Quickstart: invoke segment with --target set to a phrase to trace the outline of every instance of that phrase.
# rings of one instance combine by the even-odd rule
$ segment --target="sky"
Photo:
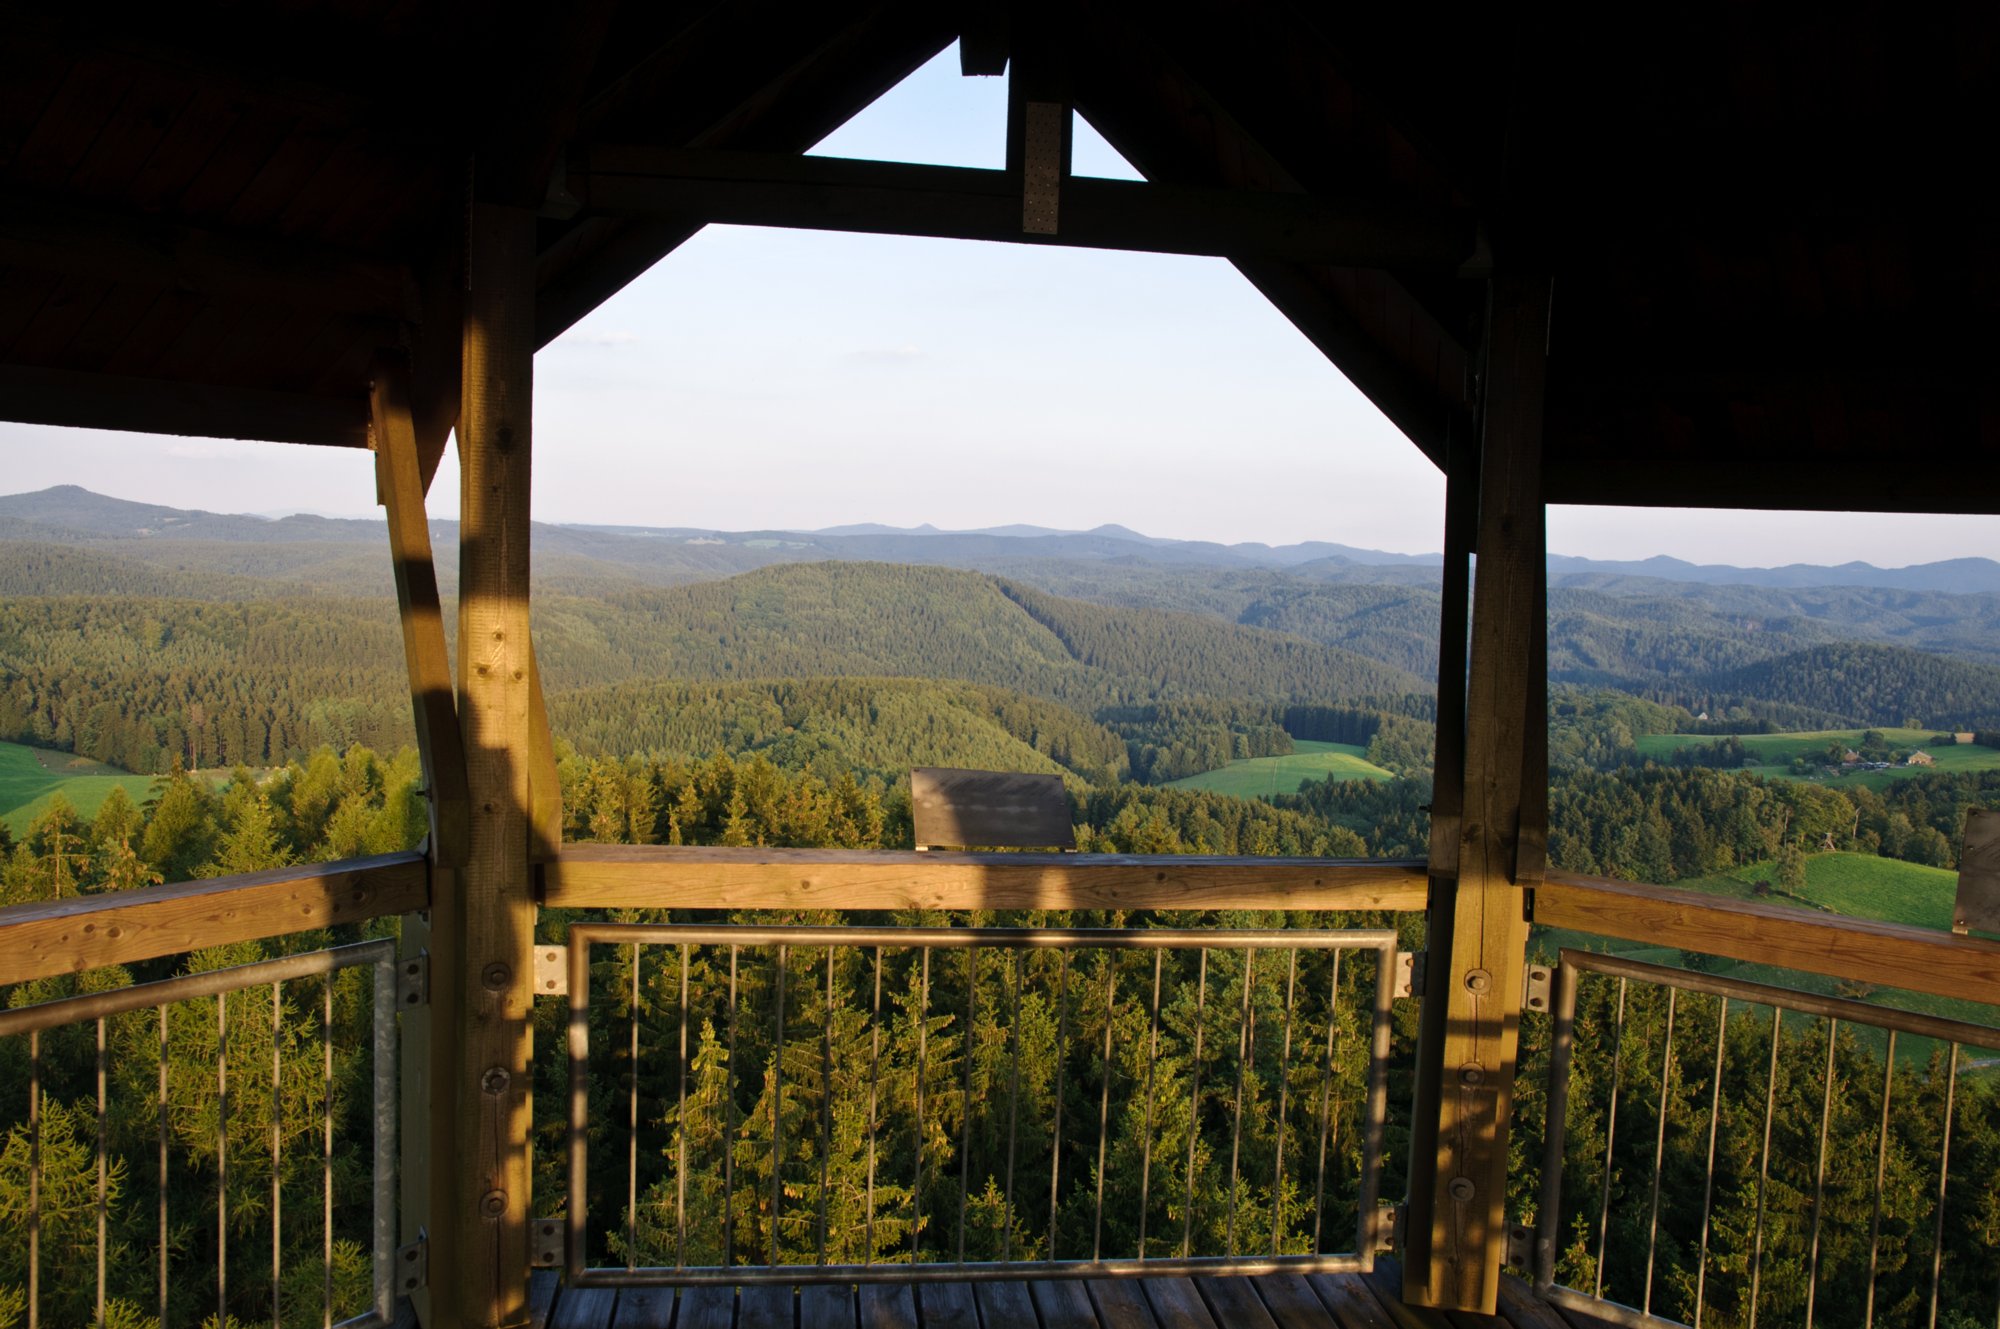
[[[745,529],[808,529],[859,522],[966,529],[1021,522],[1069,530],[1119,523],[1153,535],[1232,542],[1322,540],[1412,554],[1440,548],[1443,478],[1300,334],[1222,259],[732,227],[709,227],[538,355],[533,510],[538,520]],[[0,492],[74,483],[123,498],[220,511],[369,515],[374,498],[371,458],[348,450],[0,425]],[[1551,550],[1603,558],[1675,557],[1742,564],[1867,561],[1890,566],[1961,556],[2000,556],[2000,518],[1551,508]],[[952,48],[817,147],[823,154],[998,168],[1004,154],[1004,81],[961,78]],[[1079,174],[1138,178],[1107,144],[1079,120],[1074,164]],[[449,461],[432,492],[432,515],[455,516],[458,478]]]

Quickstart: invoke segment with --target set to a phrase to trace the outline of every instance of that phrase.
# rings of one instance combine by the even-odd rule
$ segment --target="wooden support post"
[[[1526,888],[1540,876],[1545,829],[1529,821],[1545,814],[1545,799],[1526,791],[1546,781],[1546,748],[1527,732],[1546,721],[1546,660],[1538,651],[1544,639],[1546,549],[1540,458],[1549,289],[1545,279],[1501,276],[1491,283],[1479,490],[1478,565],[1473,602],[1460,821],[1454,873],[1436,871],[1451,851],[1434,846],[1426,1017],[1412,1135],[1412,1181],[1406,1220],[1405,1299],[1410,1303],[1493,1314],[1505,1245],[1507,1144],[1528,928]]]
[[[461,520],[458,683],[471,811],[469,853],[458,883],[460,910],[452,923],[462,947],[453,1095],[457,1106],[455,1192],[444,1205],[456,1227],[458,1268],[449,1293],[457,1303],[441,1320],[468,1326],[517,1326],[527,1322],[533,901],[529,849],[532,686],[529,627],[529,524],[534,307],[535,216],[528,208],[475,203],[471,209],[460,416]]]
[[[444,1218],[454,1195],[452,1142],[456,1137],[457,1039],[461,965],[456,869],[467,861],[470,832],[464,749],[444,631],[424,498],[428,480],[413,407],[408,364],[399,353],[379,354],[371,386],[371,432],[376,450],[378,493],[385,506],[413,710],[430,816],[427,850],[431,881],[431,910],[403,918],[399,951],[431,998],[403,1007],[400,1044],[402,1097],[401,1242],[426,1241],[428,1284],[410,1294],[422,1324],[442,1323],[430,1289],[446,1285],[456,1267],[455,1226]]]

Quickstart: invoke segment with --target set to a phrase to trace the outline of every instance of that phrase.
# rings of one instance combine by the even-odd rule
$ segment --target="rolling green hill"
[[[23,836],[59,793],[84,817],[93,817],[113,788],[123,788],[136,804],[144,802],[154,782],[153,777],[136,775],[65,753],[0,742],[0,820],[17,838]]]
[[[1798,779],[1834,787],[1860,786],[1878,791],[1896,782],[1930,774],[2000,770],[2000,751],[1981,745],[1933,745],[1934,730],[1886,727],[1874,730],[1895,749],[1922,749],[1934,758],[1933,766],[1894,765],[1884,770],[1860,770],[1836,775],[1794,774],[1790,764],[1795,757],[1819,755],[1833,742],[1851,746],[1861,743],[1864,729],[1834,729],[1731,736],[1759,760],[1740,768],[1749,773],[1783,779]],[[1680,734],[1648,734],[1634,740],[1640,756],[1656,760],[1667,760],[1673,753],[1720,741],[1717,737]]]
[[[1358,745],[1296,740],[1293,754],[1235,760],[1224,768],[1168,782],[1165,787],[1204,790],[1241,798],[1249,798],[1294,793],[1307,783],[1328,778],[1342,779],[1389,780],[1396,776],[1366,760],[1366,749]]]

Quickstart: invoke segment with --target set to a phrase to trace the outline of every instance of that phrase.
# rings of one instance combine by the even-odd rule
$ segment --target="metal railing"
[[[563,1260],[571,1286],[866,1282],[1367,1270],[1376,1251],[1397,941],[1393,931],[1233,931],[576,925],[567,934],[569,1108],[567,1214],[538,1226],[567,1232]],[[627,1027],[592,1043],[594,947],[620,947],[608,964]],[[1333,1186],[1354,1203],[1354,1250],[1326,1252],[1329,1163],[1358,1153]],[[625,1172],[592,1170],[591,1137],[613,1143],[623,1127]],[[648,1074],[641,1035],[649,1031],[675,1054],[666,1075]],[[590,1264],[592,1230],[625,1255],[623,1267]],[[1340,964],[1353,951],[1373,953],[1373,976]],[[1132,1253],[1106,1257],[1106,1217]]]
[[[1938,1325],[1941,1303],[1956,1324],[2000,1324],[2000,1273],[1980,1219],[2000,1185],[2000,1097],[1991,1086],[1995,1061],[1978,1068],[1961,1059],[1965,1047],[2000,1050],[2000,1029],[1600,954],[1563,950],[1555,976],[1545,1142],[1535,1236],[1536,1288],[1547,1301],[1619,1324],[1700,1328],[1707,1313],[1731,1324],[1839,1322]],[[1981,1143],[1968,1176],[1953,1175],[1953,1146],[1975,1128]],[[1564,1171],[1585,1184],[1564,1225]],[[1598,979],[1584,1015],[1578,1009],[1586,975]],[[1668,1299],[1690,1317],[1684,1323],[1655,1309]],[[1559,1267],[1585,1287],[1559,1284]],[[1683,1202],[1699,1189],[1699,1214]]]
[[[248,1308],[231,1284],[232,1225],[262,1205],[269,1213],[268,1318],[273,1327],[312,1321],[331,1327],[342,1310],[336,1290],[336,988],[341,971],[372,966],[370,1139],[371,1177],[368,1308],[337,1322],[345,1327],[384,1326],[392,1322],[396,1213],[397,1032],[395,944],[386,938],[0,1010],[0,1039],[26,1039],[26,1114],[8,1133],[8,1161],[25,1154],[26,1325],[36,1329],[43,1323],[45,1241],[51,1217],[65,1230],[79,1214],[94,1222],[94,1286],[90,1289],[91,1323],[105,1324],[113,1282],[129,1289],[137,1280],[125,1263],[125,1247],[111,1232],[150,1226],[156,1240],[151,1272],[160,1329],[175,1323],[177,1280],[208,1271],[177,1267],[176,1251],[195,1244],[194,1227],[213,1222],[214,1323],[242,1322]],[[313,1317],[284,1301],[286,1263],[299,1255],[285,1246],[287,1204],[299,1195],[284,1185],[288,1097],[292,1107],[317,1108],[315,1123],[292,1111],[290,1135],[317,1133],[322,1276]],[[82,1082],[81,1111],[50,1095],[47,1036],[82,1027],[94,1031],[94,1059],[84,1047]],[[151,1133],[156,1172],[152,1210],[121,1202],[128,1169],[113,1161],[111,1134],[115,1120],[129,1133]],[[254,1088],[268,1113],[253,1166],[269,1171],[269,1190],[249,1197],[232,1190],[231,1170],[248,1171],[254,1160],[240,1158],[245,1128],[235,1105]],[[141,1082],[149,1043],[155,1047],[157,1088],[147,1104],[119,1103],[111,1092],[114,1081]],[[270,1042],[269,1075],[245,1083],[235,1040],[258,1043]],[[208,1191],[212,1212],[189,1222],[173,1202],[195,1185]],[[287,985],[318,979],[316,1000],[288,1006]],[[253,1012],[253,995],[268,987],[268,1015]],[[157,1023],[120,1018],[157,1010]],[[77,1126],[94,1130],[94,1141],[77,1141]],[[181,1321],[207,1319],[181,1305]],[[175,1036],[192,1038],[193,1048],[175,1047]]]

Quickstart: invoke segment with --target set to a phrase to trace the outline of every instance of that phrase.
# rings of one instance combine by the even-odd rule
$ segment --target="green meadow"
[[[1885,728],[1876,729],[1890,746],[1899,749],[1921,748],[1935,759],[1932,767],[1901,767],[1831,776],[1794,776],[1788,767],[1795,756],[1820,753],[1833,741],[1857,746],[1866,730],[1849,729],[1737,735],[1738,740],[1760,759],[1759,763],[1741,768],[1746,772],[1775,778],[1800,779],[1833,787],[1862,786],[1878,790],[1894,782],[1930,772],[1958,772],[2000,769],[2000,751],[1979,745],[1932,745],[1935,729]],[[1635,742],[1640,755],[1665,762],[1676,750],[1712,744],[1727,736],[1720,735],[1657,734],[1640,736]]]
[[[61,793],[84,818],[93,817],[113,787],[122,787],[135,802],[144,802],[157,777],[133,774],[70,754],[0,742],[0,820],[17,838],[24,835],[57,793]]]
[[[1339,779],[1393,780],[1392,773],[1367,761],[1364,746],[1304,740],[1294,740],[1295,752],[1282,756],[1239,759],[1220,769],[1170,782],[1166,787],[1202,790],[1242,798],[1250,798],[1295,792],[1305,784],[1331,777]]]

